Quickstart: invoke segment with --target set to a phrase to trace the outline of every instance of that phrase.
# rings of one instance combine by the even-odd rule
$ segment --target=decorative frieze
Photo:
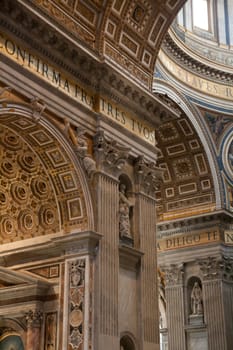
[[[90,287],[92,282],[89,280],[90,274],[90,266],[88,258],[80,258],[67,261],[66,268],[66,290],[65,294],[66,298],[65,303],[64,317],[68,322],[64,324],[66,329],[65,331],[64,348],[67,348],[77,350],[84,350],[84,344],[88,344],[90,340],[89,334],[91,309],[90,308]],[[91,350],[91,343],[89,348]]]

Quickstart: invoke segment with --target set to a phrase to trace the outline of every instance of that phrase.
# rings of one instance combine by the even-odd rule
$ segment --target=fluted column
[[[43,317],[41,312],[37,310],[37,311],[28,310],[30,311],[26,312],[25,316],[27,327],[26,350],[40,350],[41,346],[40,342],[41,338],[41,325]]]
[[[199,261],[201,270],[203,274],[203,296],[205,319],[208,331],[208,350],[229,350],[233,348],[233,338],[232,340],[233,328],[232,320],[233,318],[233,285],[232,281],[233,273],[233,266],[232,261],[228,258],[217,258],[213,257],[213,258],[204,259]]]
[[[100,132],[96,135],[95,142],[95,155],[97,166],[97,170],[94,176],[94,180],[96,207],[96,221],[97,223],[96,230],[103,235],[100,245],[97,260],[97,290],[98,288],[96,303],[96,329],[95,333],[96,345],[95,349],[101,350],[106,349],[119,350],[120,341],[118,331],[118,287],[119,265],[119,252],[118,248],[119,242],[119,221],[118,217],[119,193],[119,183],[118,178],[120,169],[124,166],[127,155],[126,149],[121,148],[121,153],[119,149],[115,143],[114,145],[107,141],[103,134]]]
[[[171,266],[161,267],[162,270],[165,274],[165,289],[167,313],[168,342],[169,350],[186,350],[185,340],[184,319],[184,300],[183,277],[183,265],[169,265]]]
[[[140,280],[141,286],[141,300],[140,304],[141,308],[141,329],[142,349],[145,350],[159,349],[159,321],[158,300],[157,271],[156,242],[156,209],[155,192],[158,182],[158,175],[161,174],[154,164],[149,164],[144,161],[143,157],[139,157],[135,163],[136,191],[135,214],[135,245],[144,253],[141,264],[141,276]]]

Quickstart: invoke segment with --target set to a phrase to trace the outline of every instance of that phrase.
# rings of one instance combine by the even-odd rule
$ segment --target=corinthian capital
[[[34,310],[29,310],[29,311],[25,313],[25,317],[28,328],[29,327],[35,328],[36,327],[40,327],[42,322],[43,317],[43,313],[39,310],[32,311]]]
[[[160,266],[161,271],[164,273],[165,287],[168,286],[170,286],[179,285],[183,283],[183,276],[184,272],[183,265],[172,264],[168,266]]]
[[[163,169],[157,167],[155,163],[153,162],[147,162],[144,157],[145,156],[139,156],[136,160],[134,165],[136,180],[140,190],[141,190],[147,194],[155,196],[154,195],[156,190],[158,190],[159,185],[162,179],[162,177]]]
[[[96,160],[98,170],[102,170],[112,174],[113,175],[118,175],[118,174],[124,166],[128,157],[130,149],[126,147],[121,145],[116,141],[112,139],[107,139],[102,130],[97,132],[94,138],[94,152]]]
[[[206,259],[202,259],[198,260],[199,266],[200,264],[200,269],[203,275],[203,280],[208,280],[219,279],[227,281],[233,281],[233,258],[223,256],[221,257],[209,257]]]

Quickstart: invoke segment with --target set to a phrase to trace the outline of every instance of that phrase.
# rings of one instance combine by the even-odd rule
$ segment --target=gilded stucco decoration
[[[76,37],[82,44],[91,49],[101,57],[103,56],[110,62],[114,61],[133,78],[139,80],[141,84],[147,87],[151,86],[154,67],[159,45],[171,22],[180,7],[184,4],[185,0],[170,0],[164,1],[140,0],[128,1],[130,0],[118,1],[119,0],[109,1],[71,1],[61,0],[57,1],[51,0],[32,0],[33,5],[38,7],[56,23],[69,33],[69,35]]]
[[[165,170],[162,175],[163,179],[156,193],[158,214],[161,221],[172,218],[177,218],[181,216],[185,216],[202,211],[207,212],[211,212],[215,206],[215,197],[213,191],[213,181],[209,165],[207,156],[200,139],[197,133],[189,120],[184,116],[164,123],[156,131],[156,138],[158,142],[157,146],[160,148],[157,165]]]
[[[65,151],[52,134],[32,118],[25,117],[11,111],[11,113],[2,113],[0,121],[0,230],[1,234],[0,241],[5,243],[47,234],[62,233],[68,233],[74,229],[83,230],[88,229],[89,222],[88,222],[85,196],[82,189],[82,181]]]

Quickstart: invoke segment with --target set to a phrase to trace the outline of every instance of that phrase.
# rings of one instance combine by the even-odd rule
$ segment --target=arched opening
[[[135,345],[133,341],[129,335],[126,335],[122,337],[120,341],[120,350],[136,350],[136,349]]]

